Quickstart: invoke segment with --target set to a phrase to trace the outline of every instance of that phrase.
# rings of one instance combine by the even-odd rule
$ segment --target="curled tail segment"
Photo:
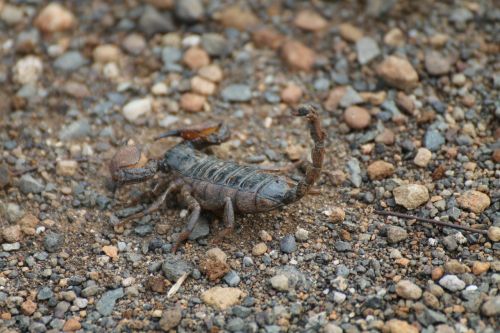
[[[306,175],[297,185],[295,192],[290,198],[290,201],[296,201],[308,193],[310,189],[318,179],[320,176],[324,160],[326,134],[321,125],[320,119],[316,109],[312,104],[305,104],[299,106],[292,114],[296,116],[306,117],[309,123],[308,124],[311,136],[314,142],[314,146],[311,153],[312,163],[309,163],[306,167]]]

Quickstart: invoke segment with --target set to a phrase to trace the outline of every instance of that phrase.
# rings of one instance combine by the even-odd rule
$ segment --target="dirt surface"
[[[68,2],[0,1],[0,332],[117,331],[242,332],[495,332],[500,314],[500,96],[500,10],[493,1],[355,1],[187,1],[159,0],[119,2],[88,1]],[[310,196],[271,213],[237,216],[235,232],[216,245],[211,242],[223,227],[218,217],[204,214],[192,238],[174,255],[170,251],[189,213],[173,195],[160,211],[118,228],[112,222],[143,209],[154,200],[145,196],[166,175],[158,174],[153,180],[121,188],[114,195],[107,165],[119,147],[139,143],[150,158],[159,158],[181,140],[177,138],[153,139],[169,130],[212,121],[224,121],[233,132],[229,141],[208,151],[220,158],[270,168],[283,168],[309,156],[312,144],[305,121],[290,114],[301,102],[317,105],[328,138],[323,173]],[[471,227],[482,232],[471,233],[400,218],[375,215],[374,210],[392,210]],[[297,180],[304,175],[301,168],[286,173]],[[187,276],[179,289],[173,285]]]

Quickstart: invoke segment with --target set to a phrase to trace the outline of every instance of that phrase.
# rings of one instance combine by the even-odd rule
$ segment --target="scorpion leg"
[[[187,225],[181,233],[180,233],[174,246],[172,249],[172,252],[175,253],[181,244],[188,239],[189,236],[197,224],[198,223],[201,210],[201,206],[191,194],[189,186],[183,186],[180,193],[182,197],[188,206],[188,209],[192,212],[189,216]]]
[[[215,238],[213,241],[214,244],[219,242],[228,235],[234,230],[234,210],[232,201],[230,197],[227,197],[223,200],[225,201],[223,217],[223,220],[225,227]]]
[[[134,205],[145,200],[150,200],[157,197],[164,191],[170,181],[160,180],[153,188],[153,189],[142,193],[137,197],[132,200],[132,205]]]
[[[142,211],[132,215],[128,216],[119,222],[116,226],[120,226],[134,219],[138,219],[144,216],[152,213],[158,210],[165,201],[168,194],[172,192],[177,190],[184,183],[180,180],[172,183],[169,186],[149,207]]]

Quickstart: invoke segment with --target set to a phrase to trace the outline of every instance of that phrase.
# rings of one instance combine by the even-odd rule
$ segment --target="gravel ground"
[[[310,1],[227,1],[207,0],[87,1],[61,2],[0,0],[0,332],[118,331],[239,332],[461,332],[498,332],[500,312],[500,139],[500,10],[492,1]],[[222,227],[215,216],[204,216],[192,239],[175,255],[171,254],[172,242],[181,230],[188,212],[173,197],[162,210],[121,228],[112,226],[113,216],[124,217],[142,209],[149,200],[140,196],[152,188],[157,180],[124,188],[113,197],[107,165],[118,148],[126,144],[142,144],[150,156],[158,157],[179,141],[172,138],[154,142],[154,137],[167,130],[211,120],[224,120],[232,130],[231,140],[211,150],[221,158],[265,166],[286,166],[310,154],[311,143],[304,122],[290,116],[290,110],[303,101],[317,103],[329,139],[324,169],[316,193],[282,209],[265,214],[238,216],[236,231],[215,248],[211,241]],[[393,210],[479,229],[484,233],[472,233],[394,217],[376,216],[374,209]],[[185,278],[180,288],[171,296],[170,289]]]

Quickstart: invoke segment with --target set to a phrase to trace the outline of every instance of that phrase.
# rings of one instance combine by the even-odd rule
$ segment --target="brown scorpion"
[[[230,134],[228,129],[222,122],[215,125],[201,125],[178,130],[172,130],[160,135],[157,139],[179,135],[184,140],[165,153],[163,159],[147,159],[138,146],[127,146],[119,149],[110,162],[109,169],[114,181],[119,185],[142,182],[153,177],[159,171],[168,175],[161,195],[145,210],[127,217],[119,222],[119,225],[157,211],[170,193],[178,193],[187,205],[190,212],[187,224],[179,236],[173,248],[173,252],[187,239],[197,223],[202,209],[222,214],[225,227],[216,238],[221,239],[233,230],[235,213],[243,214],[269,211],[297,201],[309,192],[320,175],[323,163],[325,150],[324,146],[326,134],[322,128],[317,111],[311,104],[300,106],[292,112],[293,115],[307,118],[310,131],[314,144],[311,155],[312,163],[307,162],[305,176],[300,181],[292,183],[286,177],[267,172],[258,167],[238,164],[234,162],[222,160],[202,152],[202,148],[228,141]],[[156,192],[162,186],[158,186],[152,192]]]

